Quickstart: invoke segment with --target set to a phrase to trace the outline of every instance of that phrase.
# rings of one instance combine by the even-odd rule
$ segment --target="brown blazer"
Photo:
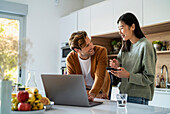
[[[107,94],[108,95],[110,87],[110,78],[109,74],[106,70],[107,65],[108,61],[107,56],[107,49],[101,46],[96,46],[95,44],[94,49],[95,53],[92,57],[91,55],[91,75],[94,81],[92,88],[90,91],[90,93],[94,93],[97,96],[100,91]],[[68,55],[66,60],[67,72],[69,74],[82,74],[82,72],[77,53],[73,51],[71,51]]]

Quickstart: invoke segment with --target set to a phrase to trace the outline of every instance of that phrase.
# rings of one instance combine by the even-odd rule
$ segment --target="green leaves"
[[[155,40],[157,41],[153,41],[152,44],[161,44],[162,46],[163,42],[159,40]]]
[[[118,41],[114,40],[110,43],[112,44],[114,48],[117,47],[119,47],[120,48],[122,44],[120,41],[116,42]]]
[[[115,40],[114,39],[111,43],[113,46],[117,44],[117,41]]]
[[[7,80],[12,77],[14,76],[12,75],[16,73],[14,72],[17,72],[18,59],[18,54],[19,50],[18,52],[19,46],[18,42],[19,36],[19,29],[18,29],[19,27],[18,20],[7,19],[5,18],[0,18],[0,65],[2,68],[4,72],[4,76],[3,76],[4,78],[2,79]]]
[[[4,28],[2,27],[0,27],[0,33],[4,31]]]

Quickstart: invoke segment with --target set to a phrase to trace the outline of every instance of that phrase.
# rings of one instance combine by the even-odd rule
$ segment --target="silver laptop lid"
[[[84,80],[84,79],[83,75],[57,75],[43,74],[41,75],[45,91],[46,95],[50,100],[55,102],[55,104],[68,105],[85,106],[90,106],[89,104],[88,97],[86,91]]]

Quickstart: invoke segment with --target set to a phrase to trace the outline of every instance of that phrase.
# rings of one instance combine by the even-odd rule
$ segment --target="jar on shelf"
[[[162,46],[161,51],[166,51],[167,50],[166,45],[166,41],[163,41],[163,45]]]

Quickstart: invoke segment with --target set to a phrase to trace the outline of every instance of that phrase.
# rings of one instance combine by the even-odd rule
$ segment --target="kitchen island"
[[[149,102],[149,105],[163,107],[170,108],[170,101],[169,103],[170,95],[170,89],[164,88],[155,88],[154,93],[153,100]]]
[[[170,108],[165,108],[150,106],[146,105],[142,105],[138,104],[128,103],[126,108],[117,108],[117,106],[116,101],[109,100],[95,99],[95,101],[101,101],[104,103],[102,104],[97,106],[91,107],[81,107],[71,106],[57,105],[53,105],[52,109],[46,111],[42,114],[170,114]]]

